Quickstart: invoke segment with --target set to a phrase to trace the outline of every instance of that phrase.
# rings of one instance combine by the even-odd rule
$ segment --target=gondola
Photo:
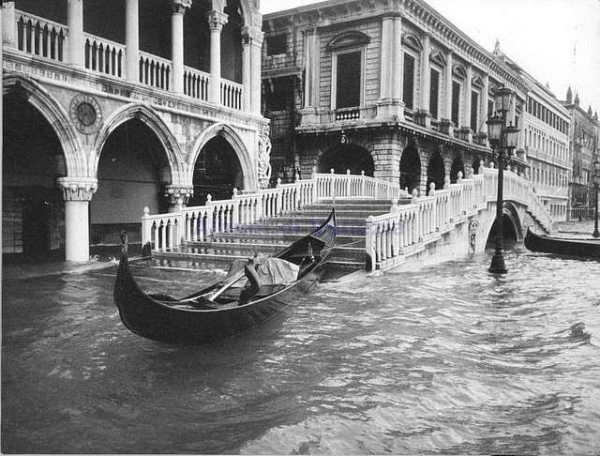
[[[541,236],[528,229],[525,239],[525,244],[526,248],[532,251],[592,259],[600,259],[600,240],[596,239],[574,238],[563,238],[548,236]]]
[[[207,343],[233,336],[270,319],[292,303],[295,295],[308,291],[320,278],[330,257],[336,236],[335,210],[332,211],[326,221],[312,232],[271,257],[278,264],[289,265],[291,270],[297,271],[293,281],[286,283],[262,285],[252,278],[257,267],[246,264],[239,270],[231,272],[221,281],[186,298],[178,299],[165,295],[145,293],[136,282],[130,270],[125,239],[114,290],[114,298],[123,324],[134,333],[146,338],[170,344],[186,345]],[[244,288],[238,285],[245,280],[247,284]]]

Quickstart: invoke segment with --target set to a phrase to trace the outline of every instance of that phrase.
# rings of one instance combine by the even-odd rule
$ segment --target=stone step
[[[386,214],[390,212],[390,210],[363,209],[361,210],[336,210],[336,217],[349,218],[363,218],[365,219],[372,215],[374,216]],[[309,209],[305,209],[300,213],[290,214],[286,214],[286,216],[298,215],[320,218],[323,222],[329,215],[332,210]]]
[[[387,212],[391,209],[392,205],[391,203],[384,205],[364,203],[365,204],[345,205],[335,205],[336,214],[341,212],[352,211],[368,211]],[[314,211],[314,210],[331,212],[333,206],[317,204],[303,207],[300,213],[304,213],[306,211]]]
[[[298,214],[294,215],[286,214],[287,215],[262,220],[260,223],[279,226],[284,225],[296,224],[311,225],[315,227],[320,226],[324,218],[315,216],[303,214]],[[366,224],[366,218],[360,217],[344,217],[336,216],[336,222],[337,226],[360,226],[364,227]]]
[[[213,234],[213,240],[217,241],[221,240],[222,241],[242,243],[251,243],[255,242],[264,243],[275,243],[281,245],[288,245],[297,240],[305,236],[306,232],[300,233],[248,233],[231,232],[227,233]],[[336,243],[342,245],[358,241],[364,240],[364,236],[338,235],[336,238]]]
[[[278,225],[272,224],[255,224],[240,226],[235,230],[235,233],[275,233],[280,232],[305,234],[313,230],[318,227],[318,225],[308,224],[282,224]],[[365,226],[340,226],[338,225],[336,230],[338,235],[344,235],[365,236]]]
[[[208,242],[190,242],[186,246],[180,250],[192,253],[196,253],[216,255],[228,255],[250,257],[255,251],[260,254],[271,255],[281,250],[283,246],[279,244],[257,243]],[[334,247],[333,254],[336,257],[344,257],[356,259],[362,261],[365,255],[364,246],[364,240],[361,240],[351,246],[344,246]]]

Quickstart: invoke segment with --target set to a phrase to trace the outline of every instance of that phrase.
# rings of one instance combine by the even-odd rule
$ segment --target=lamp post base
[[[491,264],[489,270],[489,272],[497,274],[506,274],[508,271],[505,264],[504,258],[501,252],[496,252],[492,258]]]
[[[592,236],[595,238],[599,238],[600,236],[600,231],[597,230],[597,229],[593,232]]]

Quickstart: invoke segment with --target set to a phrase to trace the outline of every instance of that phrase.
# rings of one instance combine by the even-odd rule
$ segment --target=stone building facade
[[[579,95],[575,94],[574,99],[571,88],[569,88],[564,102],[564,106],[571,116],[571,127],[569,133],[569,147],[572,166],[572,175],[569,182],[570,202],[570,219],[574,220],[590,218],[594,217],[594,212],[597,200],[594,182],[594,161],[600,159],[600,124],[597,112],[593,112],[590,105],[586,112],[581,105]]]
[[[88,261],[91,247],[118,243],[118,231],[128,227],[133,241],[138,240],[144,206],[154,213],[185,204],[201,204],[210,193],[214,198],[230,197],[233,188],[250,191],[266,184],[268,165],[268,120],[260,115],[261,79],[262,17],[256,0],[18,0],[2,2],[4,136],[3,166],[3,253],[45,256],[57,252],[68,260]]]
[[[489,164],[495,160],[488,146],[486,120],[493,109],[493,94],[498,87],[506,86],[517,92],[517,102],[509,114],[510,119],[523,129],[528,86],[510,66],[477,44],[422,0],[343,0],[325,2],[266,15],[264,19],[265,45],[263,49],[263,113],[272,120],[273,161],[276,175],[283,177],[333,169],[338,172],[364,173],[400,183],[403,188],[423,194],[434,185],[439,188],[463,175],[478,171],[481,162]],[[527,167],[523,134],[519,146],[510,166],[523,173]]]
[[[556,221],[563,221],[567,219],[569,195],[569,182],[572,165],[569,155],[569,131],[571,119],[569,112],[548,88],[543,85],[516,63],[504,54],[498,44],[493,54],[518,74],[526,85],[528,89],[523,118],[523,139],[528,167],[527,175],[548,211]]]

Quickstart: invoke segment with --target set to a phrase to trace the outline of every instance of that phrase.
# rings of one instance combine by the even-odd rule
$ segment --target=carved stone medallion
[[[84,94],[79,94],[72,99],[70,106],[70,117],[79,132],[86,134],[93,134],[98,131],[102,123],[102,115],[100,107],[97,101],[92,96]]]

